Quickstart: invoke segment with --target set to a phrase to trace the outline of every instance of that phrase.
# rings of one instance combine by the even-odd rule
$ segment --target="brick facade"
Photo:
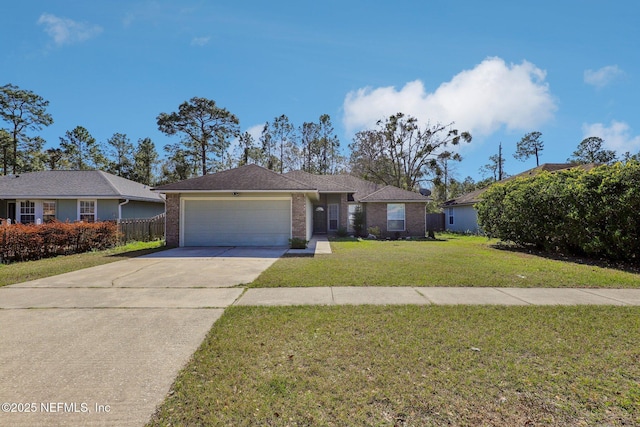
[[[292,224],[292,237],[295,238],[306,239],[306,227],[307,223],[306,206],[306,199],[304,194],[300,193],[293,193],[292,196],[292,216],[291,220]]]
[[[345,193],[340,194],[340,199],[339,222],[339,228],[346,230],[348,229],[348,201],[346,192]]]
[[[166,196],[166,216],[165,231],[166,245],[170,247],[176,247],[180,245],[179,237],[180,239],[180,194],[168,193]]]
[[[405,203],[405,210],[406,232],[408,236],[423,237],[426,235],[426,205],[423,203]]]
[[[395,238],[397,234],[400,237],[424,237],[426,232],[425,224],[426,214],[426,207],[424,203],[404,203],[405,207],[405,231],[398,232],[394,231],[387,231],[387,203],[366,203],[366,227],[379,227],[382,238]]]

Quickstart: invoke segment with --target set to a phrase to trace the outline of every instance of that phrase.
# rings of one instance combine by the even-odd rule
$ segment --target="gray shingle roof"
[[[427,197],[415,192],[404,190],[394,186],[373,183],[348,174],[328,175],[315,175],[300,171],[294,171],[286,174],[311,185],[315,185],[320,192],[347,192],[354,193],[354,200],[360,202],[386,202],[390,201],[417,202],[424,202],[428,201]]]
[[[163,193],[169,192],[212,191],[279,191],[322,192],[353,193],[355,201],[379,202],[390,201],[425,202],[429,199],[419,194],[401,189],[396,187],[379,185],[347,174],[333,175],[316,175],[301,171],[292,171],[284,174],[280,174],[257,165],[252,164],[237,168],[161,186],[154,188],[154,190]]]
[[[355,192],[356,189],[340,183],[334,176],[324,175],[318,175],[299,170],[295,171],[291,171],[284,174],[286,176],[313,187],[322,192]]]
[[[155,191],[164,192],[214,191],[316,191],[316,188],[288,177],[257,165],[251,164],[237,168],[199,177],[189,179],[174,183],[164,185],[154,188]]]
[[[372,193],[360,198],[360,201],[367,202],[388,202],[393,201],[414,202],[424,202],[428,201],[427,197],[415,192],[408,191],[394,186],[387,185]]]
[[[101,171],[93,170],[89,171],[47,171],[23,173],[12,176],[7,176],[0,179],[0,198],[5,199],[34,198],[111,198],[158,202],[165,202],[160,195],[151,191],[148,186]]]

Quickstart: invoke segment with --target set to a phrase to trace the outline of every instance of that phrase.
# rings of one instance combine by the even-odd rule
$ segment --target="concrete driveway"
[[[251,282],[285,252],[286,248],[178,248],[142,257],[0,288],[0,425],[22,426],[83,425],[143,426],[164,398],[177,374],[200,344],[213,324],[221,315],[224,309],[238,299],[244,289],[233,286]]]

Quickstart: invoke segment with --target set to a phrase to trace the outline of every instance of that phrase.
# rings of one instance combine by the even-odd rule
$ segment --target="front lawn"
[[[230,307],[216,323],[188,365],[181,371],[168,396],[148,426],[208,425],[333,426],[438,426],[442,425],[533,426],[640,425],[640,308],[593,306],[553,307],[441,306],[327,306],[323,307]]]
[[[279,260],[249,286],[254,287],[366,286],[456,286],[509,287],[575,287],[640,288],[640,275],[615,269],[551,259],[525,253],[502,250],[494,248],[496,241],[482,237],[446,235],[440,241],[331,241],[332,254],[306,258],[284,258]]]
[[[151,242],[136,242],[106,250],[83,253],[44,259],[34,261],[18,262],[10,264],[0,264],[0,287],[3,286],[51,276],[81,269],[109,263],[147,254],[160,250],[164,250],[164,241],[155,241]]]

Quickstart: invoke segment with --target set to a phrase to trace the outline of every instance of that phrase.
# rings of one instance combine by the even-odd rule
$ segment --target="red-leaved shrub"
[[[15,261],[26,261],[61,255],[85,252],[92,250],[101,250],[115,246],[118,241],[118,228],[116,223],[107,221],[91,223],[66,223],[54,221],[40,225],[28,224],[13,224],[0,226],[0,260],[5,263]]]

